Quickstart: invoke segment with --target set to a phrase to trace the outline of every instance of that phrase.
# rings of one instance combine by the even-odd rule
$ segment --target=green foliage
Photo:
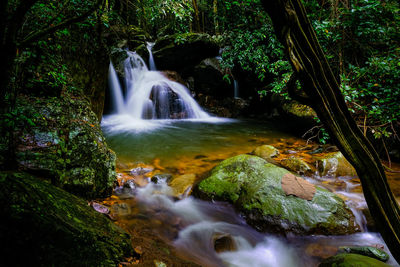
[[[233,22],[228,22],[233,30],[225,32],[223,41],[226,46],[222,54],[222,64],[224,68],[232,69],[236,66],[240,66],[243,70],[255,73],[260,82],[266,81],[267,76],[270,82],[269,91],[287,96],[285,88],[290,76],[292,72],[288,61],[284,59],[284,55],[282,47],[275,36],[271,22],[262,11],[259,1],[234,1],[232,2],[225,2],[227,10],[235,12],[237,17],[237,11],[236,7],[244,7],[243,13],[239,13],[241,18]],[[259,93],[265,95],[268,91],[260,88]],[[257,15],[257,20],[255,25],[250,19]]]

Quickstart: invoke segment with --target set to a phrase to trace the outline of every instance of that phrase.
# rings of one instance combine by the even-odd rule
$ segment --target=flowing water
[[[120,115],[129,116],[134,120],[151,119],[182,119],[186,118],[195,119],[206,119],[210,117],[206,112],[205,113],[192,97],[187,87],[177,82],[170,80],[161,72],[149,70],[143,60],[137,53],[127,51],[128,58],[124,61],[125,81],[125,86],[126,94],[124,94],[112,64],[110,64],[109,76],[111,93],[113,97],[113,105],[114,114]]]
[[[169,187],[165,179],[161,179],[156,184],[149,181],[151,176],[158,173],[168,173],[173,176],[192,174],[198,179],[218,163],[231,156],[250,152],[256,147],[263,144],[272,144],[288,156],[301,151],[310,151],[316,147],[275,129],[288,130],[284,127],[294,128],[297,126],[255,121],[244,121],[216,118],[209,115],[200,108],[184,86],[167,79],[159,72],[149,71],[141,58],[135,53],[129,53],[129,57],[125,62],[125,82],[126,94],[124,94],[111,63],[110,66],[110,86],[113,91],[114,113],[103,118],[102,125],[108,143],[117,154],[120,180],[129,176],[142,175],[145,182],[141,187],[134,185],[117,188],[116,193],[118,201],[112,205],[113,212],[120,222],[132,233],[145,232],[148,237],[158,238],[173,247],[177,255],[182,258],[203,266],[215,267],[222,266],[253,267],[298,266],[317,266],[322,259],[335,254],[338,246],[353,245],[386,245],[379,234],[367,232],[366,219],[361,211],[367,207],[358,180],[350,177],[335,178],[314,176],[305,178],[311,182],[335,192],[343,198],[356,215],[357,221],[363,232],[345,236],[290,236],[284,237],[271,234],[259,233],[247,225],[243,218],[238,215],[230,204],[219,202],[209,202],[196,199],[190,196],[179,199],[173,196],[174,188]],[[217,253],[216,241],[228,236],[234,251],[224,251]],[[167,101],[169,105],[177,99],[181,108],[175,109],[163,106]],[[173,113],[183,112],[186,114],[176,117]],[[142,170],[147,170],[148,174],[140,174]],[[140,242],[145,242],[146,237],[142,237]],[[392,258],[390,264],[396,265]],[[156,253],[150,257],[157,258]]]

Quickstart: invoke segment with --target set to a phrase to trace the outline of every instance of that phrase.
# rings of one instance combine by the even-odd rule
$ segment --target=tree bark
[[[194,16],[195,24],[194,22],[195,28],[195,32],[199,32],[201,31],[200,24],[200,20],[198,7],[197,2],[196,0],[192,0],[192,4],[195,12],[194,11]]]
[[[373,147],[359,129],[348,110],[337,81],[325,57],[303,6],[301,0],[261,0],[264,8],[272,19],[278,39],[283,44],[294,71],[300,81],[307,96],[305,100],[316,112],[336,144],[344,155],[355,168],[362,184],[364,195],[371,213],[381,234],[394,257],[400,263],[400,211],[396,200],[388,185],[385,173],[378,156]]]
[[[215,34],[218,35],[220,34],[219,30],[218,13],[218,0],[213,0],[213,14],[214,24]]]

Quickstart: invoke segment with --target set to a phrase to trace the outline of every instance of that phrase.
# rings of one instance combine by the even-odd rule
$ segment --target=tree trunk
[[[215,34],[218,35],[220,34],[219,30],[218,13],[218,0],[213,0],[213,14],[214,24]]]
[[[400,210],[387,182],[383,167],[377,154],[373,147],[359,129],[351,116],[340,90],[339,85],[322,51],[310,22],[307,17],[301,0],[262,0],[262,4],[272,19],[277,36],[284,46],[295,73],[302,85],[307,97],[297,95],[305,104],[309,105],[315,110],[334,141],[344,155],[355,168],[361,181],[365,197],[372,216],[376,222],[377,226],[393,256],[400,262]]]
[[[200,20],[198,7],[197,2],[196,0],[192,0],[193,7],[195,12],[194,15],[195,15],[194,18],[194,23],[195,27],[194,31],[196,32],[200,32],[201,31],[200,24]]]

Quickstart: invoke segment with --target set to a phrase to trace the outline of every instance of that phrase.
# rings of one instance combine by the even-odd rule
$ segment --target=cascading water
[[[124,103],[122,91],[116,72],[112,63],[110,61],[109,70],[109,80],[108,78],[110,88],[113,88],[111,96],[113,105],[113,111],[117,113],[121,113],[124,112]]]
[[[149,53],[149,62],[150,70],[155,71],[157,70],[154,60],[152,52],[152,49],[155,43],[147,42],[147,49]]]
[[[237,80],[234,80],[234,98],[239,98],[239,84]]]
[[[145,119],[202,119],[211,117],[206,112],[205,113],[192,97],[188,89],[183,85],[177,82],[170,80],[160,72],[156,71],[149,71],[142,58],[135,52],[128,52],[128,57],[124,62],[126,97],[123,98],[122,88],[119,83],[115,70],[110,63],[110,83],[113,99],[113,109],[118,115],[127,114],[134,119],[140,120]]]

